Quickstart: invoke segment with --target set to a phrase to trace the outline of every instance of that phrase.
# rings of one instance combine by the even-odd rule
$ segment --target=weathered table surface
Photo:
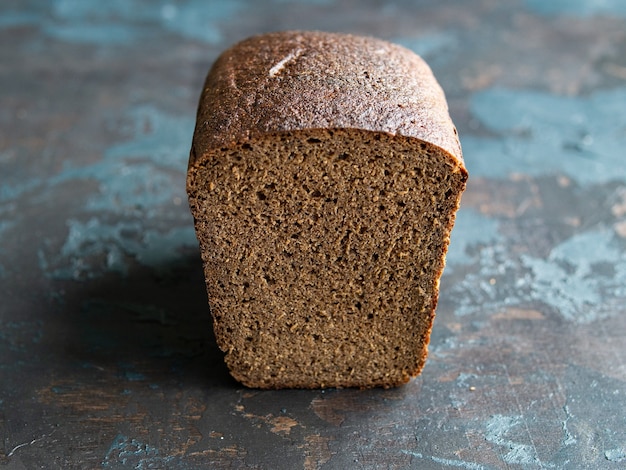
[[[409,1],[397,3],[320,0],[255,2],[153,1],[3,0],[0,10],[0,468],[467,468],[626,468],[626,3],[620,0],[491,0]],[[404,44],[426,57],[447,93],[452,114],[460,132],[471,177],[452,240],[428,362],[422,376],[394,390],[260,391],[245,389],[230,379],[211,334],[200,260],[183,185],[198,95],[207,69],[223,48],[253,33],[292,28],[343,31],[374,35]]]

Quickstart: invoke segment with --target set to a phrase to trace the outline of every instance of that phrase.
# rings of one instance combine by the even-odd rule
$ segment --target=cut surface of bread
[[[232,375],[245,385],[258,388],[389,387],[405,383],[424,367],[450,233],[467,177],[455,131],[447,115],[445,99],[426,65],[410,51],[370,38],[322,33],[288,32],[256,37],[234,47],[219,59],[209,75],[201,100],[188,173],[188,195],[200,244],[216,338]],[[302,85],[302,74],[313,75],[308,80],[323,83],[340,61],[343,83],[349,83],[367,67],[385,97],[396,94],[403,107],[394,102],[393,119],[387,114],[358,114],[365,103],[381,110],[380,97],[357,86],[337,91],[337,96],[326,96],[321,84],[313,97],[293,92]],[[394,79],[377,80],[386,74],[407,75],[413,88],[394,91]],[[246,69],[237,65],[255,50],[254,63]],[[421,100],[410,102],[401,97],[422,93]],[[295,111],[281,121],[277,115],[288,108]],[[285,70],[297,55],[297,70]],[[393,59],[379,58],[384,47]]]

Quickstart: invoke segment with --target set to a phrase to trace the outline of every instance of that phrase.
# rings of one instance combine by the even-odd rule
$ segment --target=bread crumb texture
[[[261,121],[276,109],[244,109],[241,96],[233,98],[234,88],[218,93],[206,86],[201,100],[188,175],[189,200],[200,245],[216,337],[232,375],[246,386],[262,388],[387,387],[400,385],[419,373],[424,365],[449,238],[467,175],[459,149],[455,155],[449,149],[459,145],[453,126],[434,142],[391,131],[368,115],[356,126],[343,126],[324,110],[333,97],[290,97],[291,102],[282,104],[297,110],[318,108],[325,126],[310,127],[310,118],[288,117],[295,122],[286,127]],[[223,73],[256,89],[258,82],[285,77],[289,69],[321,41],[339,43],[344,68],[346,75],[360,74],[364,61],[362,49],[350,46],[355,37],[320,33],[282,33],[257,37],[258,46],[298,35],[299,46],[292,54],[279,50],[261,73],[254,70],[235,74],[218,59],[206,83]],[[408,125],[428,127],[424,135],[435,132],[427,110],[435,105],[438,118],[448,111],[442,96],[426,104],[421,114],[409,113]],[[225,139],[223,124],[202,118],[213,110],[218,114],[246,114]],[[373,42],[369,50],[393,47],[376,39],[357,39]],[[297,75],[275,89],[300,87]],[[275,92],[266,88],[247,100],[259,100]],[[356,109],[343,99],[344,114],[353,116]],[[310,70],[321,81],[325,80],[324,70]],[[346,91],[354,102],[362,90]],[[357,110],[372,97],[362,94]],[[426,87],[436,88],[431,73]],[[323,53],[330,64],[336,53]],[[236,47],[226,57],[238,57]]]

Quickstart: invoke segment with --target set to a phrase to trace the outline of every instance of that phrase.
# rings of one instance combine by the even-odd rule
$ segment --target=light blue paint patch
[[[430,357],[434,357],[444,359],[448,357],[452,354],[456,354],[456,352],[460,346],[459,342],[457,337],[453,336],[449,336],[443,340],[434,341],[435,337],[431,339],[431,343],[429,345],[429,353]]]
[[[392,41],[405,47],[411,50],[424,58],[429,59],[447,54],[456,49],[458,45],[457,37],[452,32],[437,32],[439,33],[428,34],[413,38],[403,37],[394,38]]]
[[[160,27],[185,37],[189,37],[213,44],[219,43],[222,39],[221,28],[223,23],[231,18],[243,8],[243,3],[239,1],[217,2],[206,2],[199,0],[192,0],[185,2],[174,2],[166,0],[155,1],[148,7],[142,2],[115,0],[104,2],[92,2],[76,0],[54,0],[51,4],[49,17],[31,19],[39,23],[43,31],[54,38],[66,41],[101,45],[106,46],[115,46],[146,38],[150,28],[145,28],[145,24],[155,24]],[[29,19],[16,12],[12,21],[25,21]]]
[[[472,114],[491,131],[499,135],[495,138],[474,136],[466,134],[462,140],[467,167],[472,175],[492,178],[504,178],[516,172],[538,176],[543,175],[564,174],[582,184],[604,183],[613,180],[626,179],[626,167],[623,163],[622,152],[626,145],[626,134],[624,126],[626,119],[626,87],[605,91],[599,91],[586,97],[563,97],[540,92],[493,89],[474,94],[470,104]]]
[[[431,460],[441,465],[452,467],[462,468],[468,470],[486,470],[489,468],[482,465],[476,463],[470,462],[454,459],[448,459],[435,456],[427,456],[421,453],[407,450],[402,450],[401,452],[412,457],[417,458],[423,460]]]
[[[565,15],[570,15],[580,17],[587,17],[595,15],[618,16],[626,16],[626,3],[622,0],[526,0],[525,3],[530,9],[542,15],[550,16]]]
[[[118,143],[109,148],[104,156],[108,159],[126,159],[130,157],[139,157],[146,158],[157,165],[179,171],[186,169],[186,165],[189,154],[190,145],[195,123],[194,119],[166,114],[153,106],[139,106],[134,108],[127,113],[130,120],[131,132],[135,137],[131,141]]]
[[[56,279],[73,279],[77,280],[95,276],[107,272],[127,273],[129,260],[133,258],[142,265],[157,269],[163,269],[179,261],[180,250],[184,248],[198,246],[193,226],[172,229],[164,233],[154,230],[147,230],[138,222],[119,222],[112,224],[102,223],[98,218],[92,218],[85,222],[72,219],[68,221],[69,232],[65,242],[58,253],[49,254],[40,249],[38,254],[40,267],[47,276]]]
[[[121,24],[93,24],[85,23],[69,24],[47,23],[44,28],[44,33],[57,39],[69,42],[81,43],[115,45],[124,45],[136,40],[139,36],[138,32],[129,26]]]
[[[541,462],[538,457],[534,446],[516,442],[509,436],[516,427],[520,426],[523,422],[522,416],[512,416],[494,415],[487,421],[485,437],[487,441],[503,447],[505,452],[501,457],[507,464],[534,465],[548,466],[545,462]]]
[[[184,178],[175,179],[172,174],[150,163],[128,162],[121,160],[106,160],[86,167],[66,170],[50,181],[54,185],[63,182],[91,179],[100,182],[99,192],[87,197],[83,208],[88,211],[108,211],[121,214],[140,212],[151,218],[159,206],[171,202],[175,196],[184,197]]]
[[[64,41],[71,42],[104,45],[118,45],[127,44],[141,37],[140,23],[153,20],[157,17],[152,8],[145,8],[137,2],[130,2],[122,0],[113,0],[105,2],[92,2],[76,0],[54,0],[51,4],[50,17],[42,21],[42,29],[47,35]]]
[[[128,114],[129,128],[124,130],[134,137],[126,141],[115,144],[108,148],[99,162],[82,167],[67,168],[48,181],[48,190],[54,190],[57,185],[89,180],[98,182],[98,191],[86,197],[83,207],[84,212],[102,214],[85,221],[69,220],[67,238],[61,249],[55,252],[48,245],[38,251],[39,265],[46,275],[58,279],[81,279],[107,272],[127,273],[131,258],[145,266],[161,269],[177,262],[182,248],[198,246],[190,219],[188,225],[163,231],[145,228],[145,220],[157,220],[167,204],[180,204],[186,200],[185,181],[190,139],[193,132],[193,120],[176,118],[151,106],[141,106],[132,109]],[[114,214],[119,222],[107,223],[107,214]]]
[[[618,448],[614,449],[606,450],[604,454],[606,459],[612,462],[626,462],[626,448]]]
[[[567,320],[580,324],[585,324],[615,315],[621,311],[626,300],[626,254],[609,229],[597,229],[578,234],[556,246],[545,259],[522,254],[518,259],[510,257],[507,247],[499,243],[481,247],[478,256],[478,268],[450,288],[449,297],[457,300],[456,315],[461,316],[489,311],[500,311],[504,308],[531,303],[541,303],[549,305]]]
[[[23,194],[36,188],[40,186],[42,182],[36,178],[31,178],[20,182],[11,184],[3,181],[0,185],[0,202],[6,202],[15,200]]]
[[[120,214],[140,212],[149,218],[155,214],[159,207],[176,199],[185,200],[185,173],[194,123],[192,119],[176,118],[150,106],[140,106],[129,111],[130,125],[130,133],[135,137],[129,141],[115,144],[108,149],[100,162],[84,167],[66,169],[48,182],[52,186],[70,181],[91,179],[100,182],[100,192],[88,197],[84,208],[89,211],[109,211]]]
[[[206,2],[202,0],[192,0],[182,4],[163,4],[161,11],[162,24],[165,28],[182,36],[202,41],[211,44],[216,44],[222,41],[221,24],[232,18],[246,6],[240,1],[236,0],[225,2]]]
[[[475,374],[467,373],[460,373],[456,380],[456,383],[458,387],[466,389],[470,387],[470,385],[475,384],[478,379],[479,381],[479,377]]]
[[[52,0],[52,11],[55,16],[64,20],[72,21],[83,20],[125,18],[130,18],[135,15],[145,16],[148,9],[136,2],[124,0],[109,0],[106,2],[99,2],[79,0]]]
[[[471,254],[470,252],[472,248],[500,242],[502,238],[498,232],[498,221],[487,217],[471,209],[463,208],[457,212],[455,225],[451,236],[451,240],[446,259],[447,270],[450,271],[455,265],[469,264],[476,262],[479,253]]]
[[[178,260],[179,256],[178,250],[183,247],[192,247],[198,244],[194,228],[191,224],[190,226],[174,228],[165,233],[154,231],[147,231],[144,237],[142,248],[135,251],[134,255],[141,264],[157,269],[160,267],[174,263]]]
[[[564,405],[563,409],[566,415],[566,417],[562,424],[563,437],[562,442],[565,447],[576,444],[577,440],[574,434],[569,430],[568,425],[569,420],[573,417],[569,409],[568,405]]]
[[[7,29],[16,27],[20,27],[28,25],[34,25],[38,24],[41,20],[40,16],[36,14],[31,12],[19,11],[3,11],[0,17],[0,29]]]
[[[584,324],[612,315],[626,300],[626,254],[616,243],[613,232],[606,230],[595,230],[578,234],[555,247],[546,260],[522,255],[523,265],[531,269],[533,278],[532,289],[534,298],[546,300],[557,309],[567,319],[574,322]],[[612,273],[600,273],[595,267],[603,265],[612,265]]]
[[[456,300],[457,304],[455,311],[456,316],[464,316],[480,312],[499,311],[508,306],[513,306],[532,300],[531,291],[532,278],[527,274],[520,275],[519,261],[510,257],[509,250],[504,244],[496,243],[491,245],[480,248],[478,256],[478,264],[477,269],[466,275],[463,280],[452,285],[448,297]]]
[[[49,273],[51,277],[59,279],[79,279],[98,271],[116,272],[126,274],[127,270],[124,247],[128,250],[140,245],[142,230],[140,222],[121,222],[110,225],[101,223],[99,219],[93,218],[85,222],[71,219],[67,221],[69,230],[68,236],[57,257],[53,257],[48,263],[53,270]],[[95,265],[99,261],[99,266]]]
[[[471,462],[464,461],[455,459],[450,459],[437,457],[435,456],[431,456],[431,460],[442,465],[453,467],[462,468],[468,470],[486,470],[487,468],[485,466]]]
[[[111,444],[102,462],[103,468],[117,468],[121,465],[139,470],[154,468],[166,468],[172,463],[173,457],[161,457],[157,448],[129,437],[122,434],[118,434]]]
[[[244,3],[238,0],[223,2],[207,2],[200,0],[192,0],[185,2],[174,2],[166,0],[155,1],[148,7],[142,2],[119,0],[112,0],[105,2],[94,2],[78,0],[52,0],[49,5],[49,14],[45,16],[36,15],[26,11],[10,11],[0,17],[0,29],[29,24],[38,25],[48,36],[65,41],[110,46],[120,45],[145,38],[149,28],[143,28],[147,24],[154,24],[184,37],[195,39],[212,44],[218,44],[223,38],[221,31],[224,22],[232,18],[244,8]]]
[[[454,314],[461,316],[498,309],[508,306],[518,305],[527,298],[530,291],[528,285],[530,281],[528,276],[517,277],[514,285],[507,281],[497,282],[497,278],[506,279],[519,271],[519,261],[511,258],[507,247],[499,242],[480,249],[478,253],[478,271],[467,274],[462,281],[452,286],[450,297],[458,299],[458,304]],[[496,283],[491,282],[496,279]]]

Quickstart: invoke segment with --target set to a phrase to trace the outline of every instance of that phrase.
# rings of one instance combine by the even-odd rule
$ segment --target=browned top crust
[[[421,139],[444,149],[464,171],[461,150],[456,130],[449,116],[444,94],[426,63],[413,52],[403,47],[373,38],[334,33],[292,31],[267,34],[246,39],[223,53],[214,64],[206,80],[200,101],[192,150],[189,165],[193,166],[212,149],[232,146],[271,132],[326,128],[356,128]]]

